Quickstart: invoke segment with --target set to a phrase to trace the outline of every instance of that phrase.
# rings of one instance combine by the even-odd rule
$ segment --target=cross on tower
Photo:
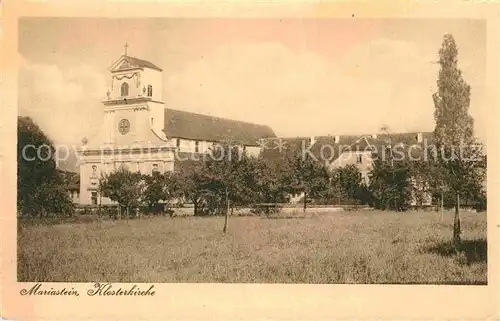
[[[125,51],[125,55],[127,55],[127,50],[129,46],[127,42],[126,41],[124,45]]]

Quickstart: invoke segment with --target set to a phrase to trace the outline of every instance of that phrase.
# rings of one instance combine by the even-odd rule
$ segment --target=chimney
[[[315,137],[313,136],[311,136],[310,141],[310,145],[314,145],[315,141]]]
[[[417,136],[417,142],[420,143],[423,141],[423,135],[422,133],[418,133]]]
[[[334,140],[337,145],[340,141],[340,136],[336,135],[334,139],[336,140]]]

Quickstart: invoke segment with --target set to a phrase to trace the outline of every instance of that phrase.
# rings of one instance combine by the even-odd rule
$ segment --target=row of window
[[[94,165],[92,167],[93,174],[92,172],[91,179],[91,183],[92,185],[96,185],[97,184],[97,180],[95,179],[97,176],[97,167],[98,166]],[[153,163],[152,166],[152,173],[156,172],[160,172],[159,166],[157,163]],[[129,165],[123,164],[120,165],[120,168],[127,170],[130,170],[128,166]]]
[[[195,141],[195,148],[194,152],[197,153],[198,153],[202,152],[200,148],[200,141]],[[176,140],[176,146],[179,150],[181,146],[181,140],[182,139],[178,138]],[[246,149],[246,146],[243,146],[243,150],[245,153]]]
[[[195,141],[195,153],[199,153],[200,151],[200,146],[199,141]],[[176,147],[180,149],[181,143],[181,139],[177,138],[176,141]]]
[[[121,96],[124,97],[128,97],[129,95],[129,86],[127,82],[123,82],[121,86]],[[147,90],[147,95],[148,97],[152,97],[153,90],[152,85],[148,85]],[[144,93],[146,93],[146,89],[144,87]]]

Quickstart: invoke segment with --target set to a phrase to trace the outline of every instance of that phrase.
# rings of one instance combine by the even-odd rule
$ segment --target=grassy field
[[[463,249],[457,254],[451,246],[453,212],[445,212],[443,219],[436,212],[415,212],[399,213],[370,211],[318,213],[311,210],[306,215],[285,213],[271,218],[250,216],[230,217],[228,234],[222,234],[223,217],[196,218],[192,217],[159,217],[126,221],[109,221],[41,226],[18,226],[18,281],[48,281],[87,282],[98,281],[121,282],[195,282],[320,283],[406,283],[487,284],[486,213],[462,212]]]

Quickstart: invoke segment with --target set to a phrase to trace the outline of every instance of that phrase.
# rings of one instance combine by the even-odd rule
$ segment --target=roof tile
[[[258,146],[258,140],[263,138],[276,137],[274,131],[268,126],[233,120],[206,115],[171,109],[165,109],[165,118],[164,131],[167,137],[174,137],[204,141],[218,142],[229,139],[251,146]]]
[[[140,59],[135,57],[127,56],[122,56],[126,59],[131,63],[139,67],[155,69],[155,70],[162,71],[162,69],[154,64],[146,60]]]

